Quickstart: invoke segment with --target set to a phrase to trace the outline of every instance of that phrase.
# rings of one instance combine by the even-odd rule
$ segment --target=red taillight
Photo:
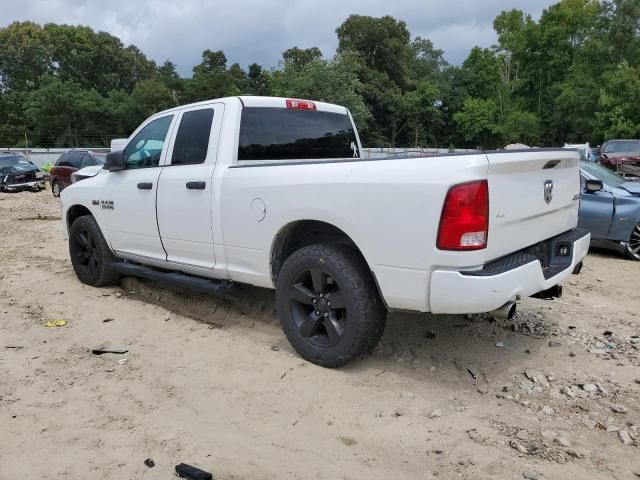
[[[292,109],[303,110],[314,111],[316,110],[316,106],[314,102],[303,100],[287,99],[286,102],[287,109]]]
[[[437,243],[438,250],[476,250],[486,248],[487,244],[489,209],[488,184],[486,180],[481,180],[452,186],[447,193],[440,222]]]

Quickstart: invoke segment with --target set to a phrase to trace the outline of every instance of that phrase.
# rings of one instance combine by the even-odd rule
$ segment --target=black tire
[[[109,248],[94,217],[89,214],[76,219],[71,226],[69,236],[69,249],[71,261],[76,275],[81,282],[95,287],[100,287],[114,283],[121,278],[120,274],[107,267],[109,263],[117,260]]]
[[[373,350],[383,334],[386,320],[386,310],[380,298],[371,273],[360,255],[350,247],[334,243],[322,243],[304,247],[296,251],[285,261],[278,277],[276,288],[276,303],[279,318],[287,338],[296,351],[306,360],[324,367],[339,367]]]
[[[51,184],[51,190],[54,197],[59,197],[60,195],[61,190],[60,186],[58,182],[54,180]]]
[[[625,247],[625,251],[624,253],[626,258],[631,260],[640,261],[640,222],[634,228],[630,236],[630,238]]]

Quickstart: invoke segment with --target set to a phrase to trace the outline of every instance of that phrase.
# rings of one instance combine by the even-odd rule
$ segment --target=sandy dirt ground
[[[583,273],[568,280],[562,300],[524,300],[514,321],[495,322],[486,316],[439,316],[397,313],[389,315],[385,336],[373,355],[340,370],[323,369],[300,359],[288,344],[274,315],[272,291],[240,286],[222,299],[164,288],[129,278],[114,286],[95,290],[77,281],[70,264],[60,218],[60,203],[47,192],[0,195],[0,479],[168,479],[175,463],[186,462],[213,473],[215,479],[557,479],[626,479],[640,477],[640,290],[638,282],[640,265],[604,251],[589,254]],[[96,346],[128,350],[127,354],[92,355]],[[64,318],[66,326],[46,329],[44,322]],[[143,464],[148,457],[156,462],[152,469]]]

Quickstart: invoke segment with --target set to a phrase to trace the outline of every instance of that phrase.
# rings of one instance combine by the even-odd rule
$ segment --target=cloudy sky
[[[374,16],[391,15],[406,22],[412,34],[431,39],[437,47],[443,49],[449,62],[459,64],[474,45],[489,46],[496,40],[491,21],[501,10],[519,8],[538,18],[542,10],[554,2],[550,0],[309,0],[42,0],[0,0],[0,26],[19,20],[31,20],[40,23],[50,22],[88,25],[97,30],[103,30],[119,37],[127,44],[133,43],[158,63],[168,59],[176,63],[181,74],[189,75],[204,49],[224,50],[230,63],[237,62],[245,66],[255,61],[268,67],[276,66],[282,52],[293,45],[302,48],[317,46],[328,56],[333,54],[337,45],[335,29],[349,15],[354,13]]]

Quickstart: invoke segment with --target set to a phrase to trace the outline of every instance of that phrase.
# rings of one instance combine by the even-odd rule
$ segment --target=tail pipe
[[[517,306],[515,302],[509,301],[499,308],[493,311],[489,312],[491,316],[498,319],[503,319],[510,320],[515,316]]]

